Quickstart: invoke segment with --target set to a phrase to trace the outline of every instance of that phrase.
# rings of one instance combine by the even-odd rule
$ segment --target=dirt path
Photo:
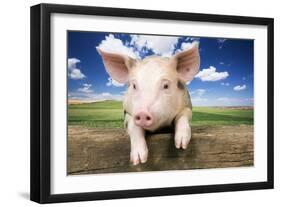
[[[247,166],[252,166],[254,158],[253,147],[253,126],[244,125],[238,126],[219,126],[193,127],[192,138],[187,150],[179,150],[174,147],[173,135],[168,133],[149,135],[147,139],[149,151],[149,155],[148,162],[137,166],[133,166],[129,163],[130,145],[129,138],[123,129],[102,129],[88,128],[76,126],[69,126],[68,133],[68,174],[110,173],[117,172],[155,171],[160,170],[176,170],[193,169],[216,168]]]

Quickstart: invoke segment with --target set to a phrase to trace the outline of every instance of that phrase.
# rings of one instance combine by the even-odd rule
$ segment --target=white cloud
[[[222,102],[228,102],[232,99],[225,97],[219,97],[221,98],[217,98],[216,100]]]
[[[90,84],[85,83],[85,85],[84,83],[82,88],[78,88],[77,91],[85,93],[90,93],[94,91],[90,89],[92,85]]]
[[[76,80],[86,78],[86,77],[76,65],[81,62],[79,59],[75,58],[68,58],[68,76],[72,79]]]
[[[195,44],[198,44],[199,46],[199,38],[186,38],[185,41],[191,40],[195,40],[192,42],[182,42],[180,48],[175,51],[175,55],[177,53],[191,49],[193,47],[194,47]],[[187,82],[187,85],[191,84],[189,83],[191,82]]]
[[[82,85],[85,87],[86,87],[90,88],[92,85],[93,84],[88,84],[86,83]]]
[[[86,77],[80,70],[81,69],[74,69],[68,74],[70,78],[75,80],[82,79]]]
[[[246,98],[238,97],[240,98],[226,97],[220,97],[216,98],[207,98],[209,99],[203,98],[199,98],[191,99],[193,106],[253,106],[254,101],[253,98]]]
[[[223,38],[219,38],[217,39],[218,43],[223,43],[228,39]]]
[[[192,42],[183,42],[181,45],[181,51],[183,51],[191,49],[195,44],[199,44],[199,41],[194,41]]]
[[[206,102],[209,100],[207,98],[195,97],[196,98],[191,98],[192,104],[199,106],[202,105],[202,102]]]
[[[221,102],[225,103],[223,104],[232,105],[251,105],[253,102],[254,101],[253,98],[234,98],[224,97],[220,97],[216,99],[216,101]]]
[[[142,51],[143,50],[148,49],[152,50],[152,52],[158,55],[165,56],[171,56],[173,53],[178,42],[179,38],[179,37],[158,36],[138,35],[131,35],[131,40],[130,45],[132,45],[137,48],[138,51]]]
[[[245,84],[241,86],[239,85],[236,86],[232,89],[236,91],[241,91],[246,89],[246,85]]]
[[[190,92],[191,100],[193,104],[198,105],[202,105],[202,101],[203,102],[209,101],[207,100],[209,99],[202,97],[206,92],[206,90],[204,89],[197,89],[195,90]]]
[[[68,68],[76,68],[76,64],[81,62],[79,59],[75,58],[68,58]]]
[[[216,72],[216,68],[214,66],[210,66],[210,67],[206,69],[202,69],[195,77],[196,78],[198,78],[202,81],[217,81],[222,80],[228,77],[229,75],[230,74],[226,71],[222,72]]]
[[[109,76],[108,81],[106,84],[108,86],[122,87],[126,84],[120,83],[116,81],[110,77]]]
[[[226,83],[222,82],[221,85],[225,86],[229,86],[231,84],[227,82]]]
[[[199,42],[200,38],[198,37],[190,37],[191,42],[192,41],[196,41]]]
[[[101,41],[97,48],[99,48],[104,51],[114,53],[118,53],[130,56],[131,57],[140,59],[148,54],[150,51],[157,55],[168,57],[172,56],[176,52],[177,52],[190,49],[195,43],[198,43],[200,38],[190,38],[188,37],[183,40],[185,41],[181,43],[180,48],[176,51],[175,50],[179,41],[182,37],[161,36],[143,35],[130,35],[131,39],[130,41],[127,40],[123,42],[121,39],[116,38],[112,33],[105,37],[105,39]],[[187,42],[191,40],[193,42]]]
[[[79,91],[77,93],[77,91],[75,92],[69,92],[68,96],[70,100],[77,100],[91,102],[99,101],[110,100],[115,100],[122,101],[124,96],[123,94],[112,94],[108,92],[96,93],[92,91],[92,92],[87,93]]]
[[[122,101],[123,99],[123,95],[119,94],[113,94],[106,92],[102,92],[104,93],[97,94],[93,94],[93,96],[91,98],[94,100],[115,100]]]
[[[200,97],[205,94],[206,90],[204,89],[196,89],[195,91],[191,91],[190,94],[190,95],[195,96],[199,96]]]
[[[133,58],[140,58],[139,53],[138,51],[135,51],[133,47],[129,47],[124,44],[121,39],[115,38],[113,34],[109,34],[109,35],[105,37],[105,40],[102,40],[98,47],[99,48],[103,51],[113,53],[117,53],[121,54],[126,55]]]
[[[111,94],[107,92],[104,92],[100,94],[103,96],[111,96]]]
[[[226,41],[228,40],[223,38],[218,38],[217,41],[219,45],[219,49],[222,49],[225,42]]]
[[[224,65],[224,62],[221,61],[219,64]]]

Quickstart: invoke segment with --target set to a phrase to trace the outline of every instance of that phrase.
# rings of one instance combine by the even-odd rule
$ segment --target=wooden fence
[[[75,126],[69,126],[68,133],[68,151],[67,168],[68,174],[112,173],[119,172],[132,172],[147,171],[170,170],[200,169],[248,166],[252,166],[254,161],[253,144],[253,126],[242,125],[238,126],[214,126],[192,127],[192,138],[187,150],[179,150],[174,147],[174,143],[173,134],[169,133],[153,134],[147,136],[149,154],[147,163],[134,166],[129,162],[130,157],[130,141],[128,136],[123,129],[103,129],[87,128]]]

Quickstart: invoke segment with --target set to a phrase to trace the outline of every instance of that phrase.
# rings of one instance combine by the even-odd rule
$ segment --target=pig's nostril
[[[141,112],[137,113],[134,117],[135,124],[138,126],[145,127],[149,127],[151,126],[153,122],[153,118],[149,113],[145,112]]]

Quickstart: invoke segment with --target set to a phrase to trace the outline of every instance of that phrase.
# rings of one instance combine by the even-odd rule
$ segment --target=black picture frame
[[[253,190],[258,189],[270,189],[274,187],[274,149],[273,145],[274,119],[273,97],[274,93],[274,73],[273,69],[274,65],[274,51],[273,47],[274,41],[274,20],[270,18],[220,15],[191,13],[128,9],[65,5],[45,4],[40,4],[31,7],[31,34],[30,39],[31,54],[30,58],[31,66],[31,141],[30,159],[31,163],[30,174],[30,200],[40,203],[46,203],[113,199],[153,196],[160,196],[186,194],[205,193],[231,191]],[[268,61],[267,66],[267,94],[268,92],[267,102],[268,106],[267,111],[267,181],[263,182],[255,182],[231,184],[207,185],[199,186],[177,187],[146,189],[97,192],[74,193],[68,194],[51,194],[50,189],[50,177],[51,164],[50,155],[51,145],[50,141],[51,119],[50,109],[51,105],[51,89],[50,81],[51,77],[50,70],[50,15],[53,13],[59,13],[123,17],[146,18],[168,20],[175,20],[214,23],[226,23],[256,25],[263,25],[267,27],[267,57]]]

